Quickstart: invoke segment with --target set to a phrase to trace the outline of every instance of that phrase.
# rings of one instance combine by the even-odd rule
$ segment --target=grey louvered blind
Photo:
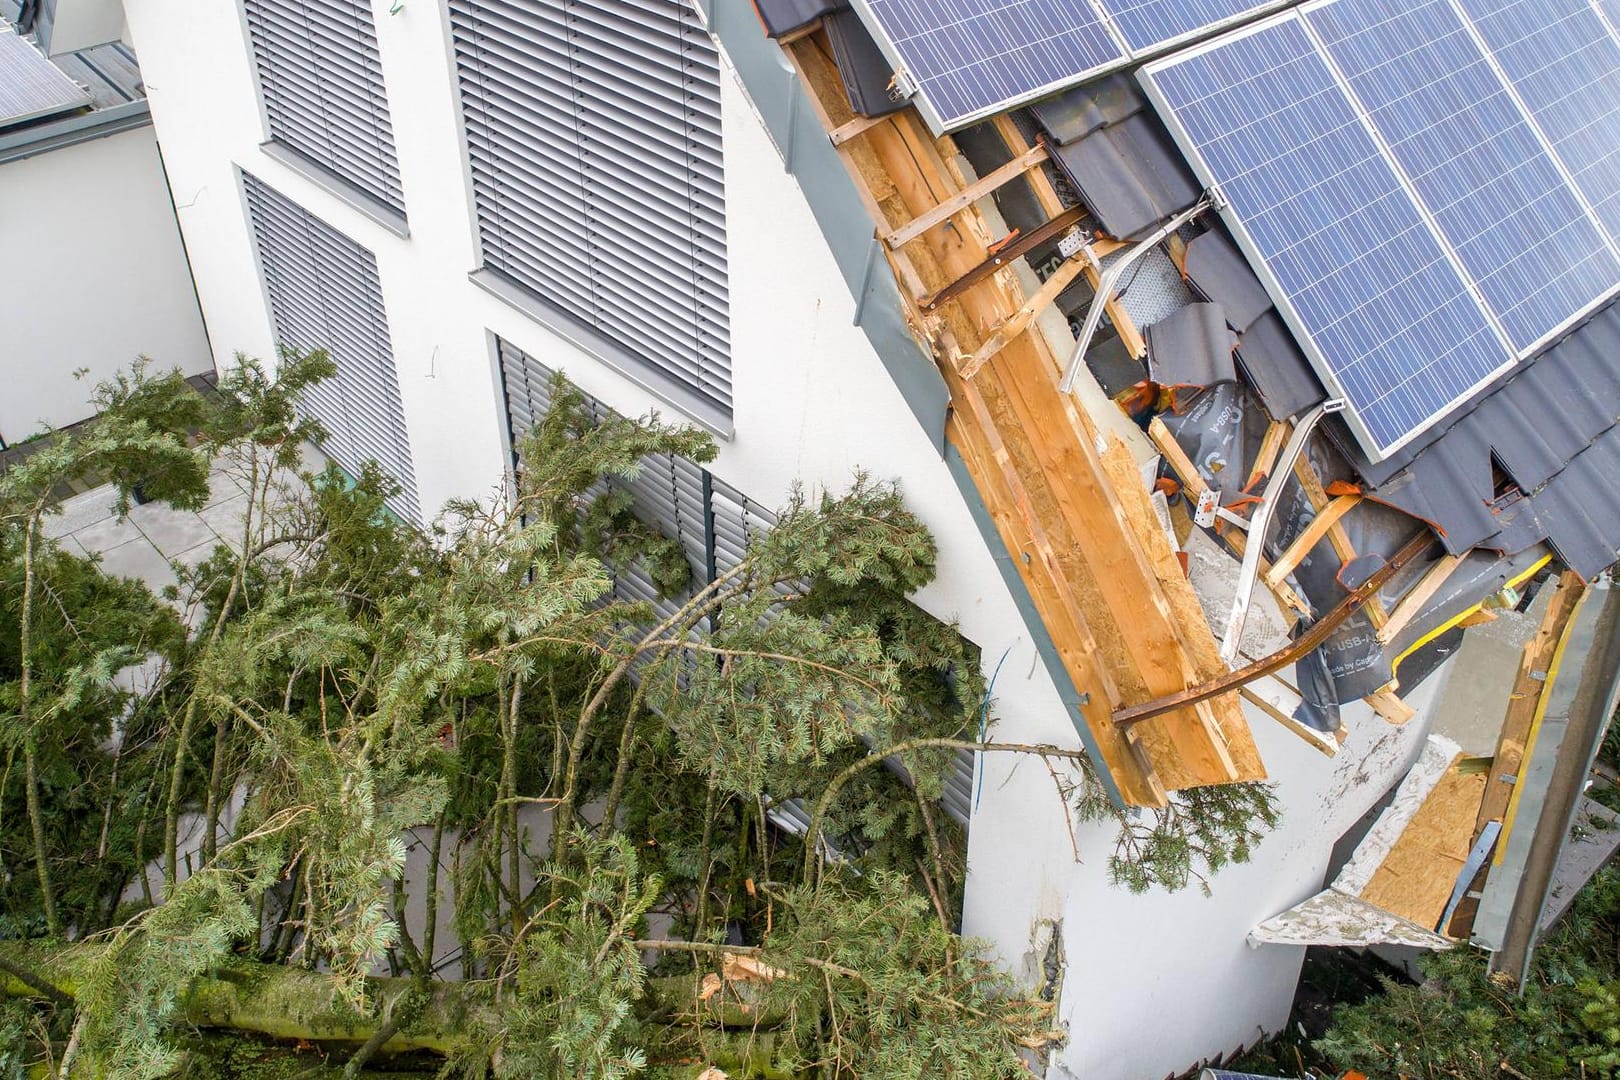
[[[713,574],[723,573],[741,563],[753,538],[775,527],[776,514],[689,460],[669,455],[652,455],[644,459],[641,473],[630,481],[620,481],[631,491],[639,517],[680,541],[693,569],[693,583],[700,587]],[[508,342],[496,338],[512,446],[544,416],[551,404],[550,385],[553,372]],[[940,800],[944,810],[966,829],[973,809],[974,752],[958,751]],[[691,595],[660,597],[657,586],[638,564],[615,577],[615,592],[621,599],[648,602],[665,617],[673,613]],[[797,799],[771,805],[772,819],[781,827],[800,834],[808,829],[808,816]],[[606,406],[586,395],[587,410],[594,419],[610,414]],[[798,590],[783,584],[777,590],[787,596]]]
[[[729,416],[731,396],[723,182],[717,53],[687,0],[449,0],[484,267],[529,292],[570,326],[644,365],[685,396]]]
[[[672,455],[649,455],[641,461],[641,471],[633,478],[614,479],[611,483],[629,493],[636,516],[680,542],[690,565],[694,585],[700,587],[706,580],[708,530],[704,470],[693,461]],[[551,404],[550,384],[554,372],[508,342],[496,338],[511,441],[513,446],[544,417]],[[692,595],[690,590],[678,596],[662,596],[655,581],[637,561],[615,574],[614,591],[622,600],[647,602],[665,618],[675,612]],[[598,401],[585,394],[586,412],[595,421],[607,417],[611,411]],[[592,499],[607,487],[600,481],[585,493]]]
[[[399,214],[405,213],[372,13],[368,0],[244,0],[258,73],[273,139]]]
[[[406,520],[421,520],[411,455],[374,255],[248,173],[243,176],[263,276],[279,345],[296,351],[327,349],[338,367],[336,376],[308,390],[302,407],[325,426],[330,434],[323,450],[352,473],[366,460],[376,460],[403,488],[389,505]]]

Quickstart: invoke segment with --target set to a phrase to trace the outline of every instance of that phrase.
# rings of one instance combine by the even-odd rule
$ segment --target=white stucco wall
[[[257,148],[264,136],[238,4],[127,0],[130,29],[139,52],[219,363],[239,350],[268,357],[273,340],[235,169],[245,167],[376,254],[423,507],[430,513],[448,497],[487,494],[500,482],[505,464],[498,386],[487,331],[502,336],[625,413],[677,412],[467,280],[477,261],[471,202],[460,143],[446,15],[438,3],[374,4],[410,230],[403,240]],[[1283,781],[1286,821],[1249,866],[1221,874],[1210,899],[1198,894],[1131,896],[1106,885],[1107,830],[1081,829],[1078,866],[1051,782],[1040,762],[995,756],[987,763],[971,838],[966,930],[987,938],[1015,972],[1035,971],[1030,926],[1039,919],[1061,919],[1067,966],[1060,1012],[1072,1034],[1056,1075],[1132,1079],[1165,1075],[1280,1024],[1292,995],[1301,950],[1248,949],[1247,929],[1319,888],[1333,841],[1385,789],[1420,734],[1421,720],[1398,732],[1360,711],[1346,752],[1330,762],[1258,717],[1254,722],[1270,769]],[[941,545],[940,578],[918,598],[934,614],[957,619],[994,669],[998,735],[1017,741],[1077,743],[1072,727],[957,488],[853,320],[854,305],[817,225],[741,88],[726,77],[723,92],[735,428],[712,469],[738,488],[767,503],[780,502],[795,481],[841,489],[858,467],[898,482]]]
[[[446,18],[439,5],[407,4],[396,17],[379,1],[376,19],[409,223],[409,238],[400,238],[258,147],[264,136],[239,5],[182,5],[175,0],[128,0],[129,25],[149,82],[153,108],[218,363],[227,365],[236,352],[272,356],[272,333],[236,171],[250,171],[371,250],[377,260],[422,503],[429,514],[448,498],[494,491],[505,468],[498,380],[486,331],[505,338],[625,413],[681,413],[467,280],[478,264],[470,194],[461,150]],[[843,489],[858,468],[901,481],[909,501],[938,535],[943,553],[941,580],[921,597],[926,607],[947,616],[959,614],[969,635],[995,654],[1020,642],[1023,672],[1032,660],[1021,622],[952,480],[853,321],[854,303],[805,203],[740,89],[728,77],[723,100],[735,431],[722,445],[714,472],[761,502],[780,503],[794,482]],[[997,690],[1043,715],[1055,715],[1054,738],[1067,731],[1050,682],[1039,669],[1028,680],[1005,677]]]
[[[42,425],[61,426],[84,419],[92,412],[87,400],[95,383],[124,368],[142,353],[164,368],[179,367],[189,375],[210,369],[209,352],[151,127],[141,128],[0,165],[0,264],[6,271],[5,317],[0,320],[0,368],[6,375],[0,398],[0,438],[11,444],[39,431]]]

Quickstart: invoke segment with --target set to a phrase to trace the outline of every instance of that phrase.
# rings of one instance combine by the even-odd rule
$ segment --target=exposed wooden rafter
[[[1013,334],[971,380],[962,378],[953,360],[976,354],[990,336],[1024,311],[1028,300],[1016,276],[989,271],[926,315],[918,304],[984,267],[997,241],[975,203],[1000,184],[1025,175],[1052,217],[1064,212],[1039,164],[1045,150],[1008,142],[1009,164],[980,180],[962,175],[952,141],[934,139],[911,108],[862,129],[838,147],[870,211],[883,244],[909,303],[913,325],[937,357],[953,401],[946,435],[962,455],[1070,678],[1085,702],[1077,721],[1087,723],[1108,769],[1130,803],[1157,804],[1178,788],[1261,778],[1265,775],[1235,692],[1217,696],[1124,731],[1111,722],[1115,708],[1196,686],[1224,670],[1200,609],[1155,514],[1139,472],[1124,445],[1104,438],[1074,398],[1057,392],[1058,358],[1041,332]],[[854,120],[824,36],[813,35],[787,49],[828,132]],[[1122,317],[1121,336],[1137,334]]]
[[[1036,146],[1019,155],[1004,165],[943,200],[885,236],[885,242],[892,248],[898,248],[944,222],[981,199],[1048,159],[1048,153],[1044,146]]]

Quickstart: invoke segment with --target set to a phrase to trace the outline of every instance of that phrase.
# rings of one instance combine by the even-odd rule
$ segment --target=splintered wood
[[[1112,722],[1112,711],[1206,682],[1226,670],[1194,595],[1165,536],[1131,456],[1119,442],[1104,440],[1073,398],[1057,390],[1060,360],[1039,331],[1012,333],[971,380],[962,376],[956,361],[974,354],[998,328],[1018,319],[1026,298],[1012,273],[992,273],[925,317],[917,303],[984,264],[994,241],[980,212],[961,193],[975,190],[955,165],[956,150],[948,139],[935,142],[911,108],[861,129],[838,147],[883,237],[914,234],[897,248],[884,244],[908,302],[908,317],[933,350],[953,399],[946,435],[961,454],[1075,687],[1087,702],[1080,709],[1127,801],[1139,805],[1162,804],[1168,790],[1264,778],[1265,774],[1235,692],[1135,725],[1129,736]],[[796,41],[788,50],[827,130],[858,130],[823,34]],[[940,221],[938,207],[951,207],[953,228],[906,229],[908,223]],[[1022,142],[1008,147],[1020,172],[1036,156]],[[1027,174],[1040,192],[1043,177],[1036,165]]]
[[[1504,821],[1504,835],[1497,845],[1497,852],[1505,850],[1506,817],[1515,787],[1514,780],[1521,770],[1536,718],[1540,711],[1554,657],[1587,587],[1579,574],[1565,570],[1559,579],[1537,632],[1524,649],[1508,702],[1484,797],[1475,824],[1475,836],[1492,820]]]

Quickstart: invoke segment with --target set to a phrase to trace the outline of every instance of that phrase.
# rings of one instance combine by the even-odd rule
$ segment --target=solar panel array
[[[0,18],[0,128],[23,123],[92,105],[90,94],[53,64],[30,42],[20,37],[9,23]]]
[[[1218,26],[1274,5],[1247,0],[1103,0],[1128,49],[1137,55],[1212,27]]]
[[[937,131],[955,128],[1158,51],[1199,32],[1276,7],[1287,0],[854,0],[884,52],[918,89],[917,106]]]
[[[1227,221],[1260,268],[1325,382],[1348,402],[1350,423],[1370,456],[1384,457],[1614,293],[1620,282],[1620,98],[1620,36],[1581,0],[1321,0],[1147,67],[1142,79],[1200,174],[1225,198]]]

